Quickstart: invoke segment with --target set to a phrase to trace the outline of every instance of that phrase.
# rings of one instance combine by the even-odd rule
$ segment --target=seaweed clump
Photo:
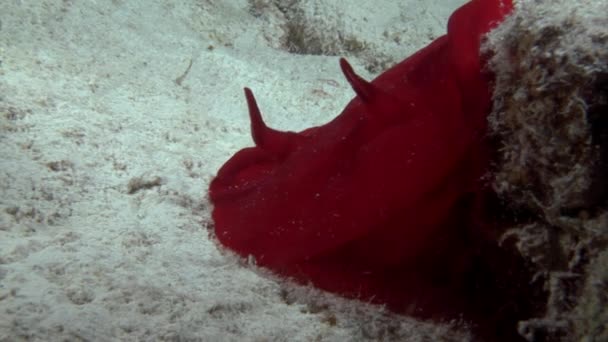
[[[373,73],[378,73],[396,63],[395,59],[384,53],[378,45],[363,38],[356,29],[356,24],[344,18],[339,5],[321,1],[285,0],[248,0],[249,12],[255,17],[261,18],[268,24],[272,22],[281,28],[283,32],[277,48],[292,54],[323,56],[354,56],[363,60],[368,72]],[[335,10],[327,12],[328,8]]]
[[[494,106],[489,119],[490,134],[500,145],[495,165],[493,186],[500,198],[516,216],[514,223],[502,237],[503,246],[512,245],[527,261],[549,294],[543,316],[519,322],[519,333],[530,341],[608,340],[608,39],[608,1],[519,0],[513,14],[489,36],[485,48],[492,54],[489,65],[495,75]]]

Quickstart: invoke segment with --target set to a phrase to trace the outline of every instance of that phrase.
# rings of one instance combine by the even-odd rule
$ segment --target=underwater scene
[[[382,0],[378,1],[282,0],[106,0],[85,2],[9,0],[0,2],[0,341],[608,341],[608,15],[608,0]]]

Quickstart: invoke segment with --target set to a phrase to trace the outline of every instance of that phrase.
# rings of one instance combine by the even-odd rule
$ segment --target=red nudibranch
[[[241,149],[223,165],[210,185],[209,193],[212,204],[215,234],[221,244],[244,257],[253,256],[259,265],[291,278],[343,295],[383,303],[402,311],[413,306],[430,315],[457,301],[453,297],[457,291],[444,283],[458,283],[458,273],[467,267],[467,252],[461,250],[467,225],[471,225],[479,205],[468,205],[482,187],[480,177],[486,172],[489,161],[487,144],[484,138],[487,115],[491,108],[490,76],[484,70],[484,62],[480,54],[480,41],[487,32],[501,22],[512,8],[511,0],[473,0],[456,10],[449,19],[448,33],[369,82],[358,76],[345,59],[340,60],[341,69],[356,95],[341,114],[327,124],[298,132],[281,132],[265,126],[251,89],[245,89],[255,146]]]

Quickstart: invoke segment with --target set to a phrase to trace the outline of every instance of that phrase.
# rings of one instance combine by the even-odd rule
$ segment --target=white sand
[[[206,195],[207,184],[221,164],[236,150],[251,144],[242,86],[252,86],[268,123],[276,128],[296,130],[323,123],[338,114],[353,94],[340,73],[336,56],[306,56],[280,50],[284,26],[272,1],[250,1],[267,7],[260,12],[251,11],[246,0],[200,0],[176,1],[146,0],[58,1],[2,0],[0,10],[0,340],[60,341],[166,340],[181,341],[349,341],[394,340],[421,341],[465,338],[447,326],[424,323],[405,317],[392,317],[379,308],[326,295],[308,288],[284,284],[220,251],[207,235],[211,208]],[[372,58],[400,60],[444,32],[446,17],[464,0],[354,1],[306,1],[305,14],[330,38],[336,28],[370,44],[361,58],[349,57],[356,70],[368,78],[373,76],[362,67]],[[176,81],[193,60],[192,67],[180,83]]]

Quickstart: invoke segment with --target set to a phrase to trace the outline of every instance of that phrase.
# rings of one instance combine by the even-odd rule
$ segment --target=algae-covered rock
[[[500,197],[519,216],[515,221],[520,222],[505,233],[503,240],[514,239],[516,248],[527,259],[537,275],[543,279],[548,296],[545,315],[519,322],[520,333],[530,341],[558,340],[608,341],[608,307],[607,303],[608,275],[608,17],[608,1],[519,0],[512,16],[488,37],[485,53],[491,54],[490,67],[495,74],[494,107],[489,119],[490,135],[498,140],[499,150],[496,160],[493,186]]]

